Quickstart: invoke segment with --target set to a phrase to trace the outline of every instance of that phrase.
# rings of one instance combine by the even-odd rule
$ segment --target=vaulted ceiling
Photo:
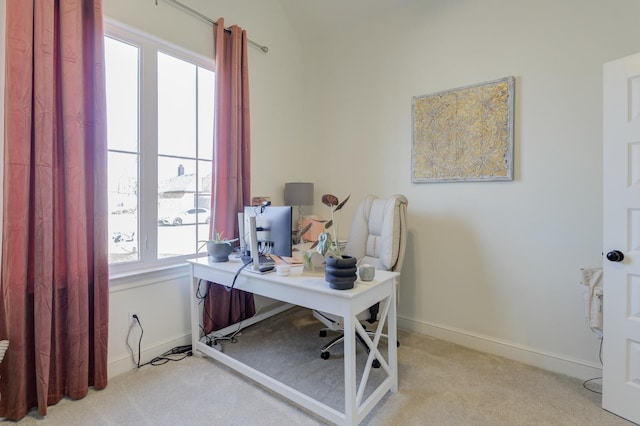
[[[356,21],[366,21],[387,14],[393,9],[424,0],[279,0],[295,31],[303,42],[311,42],[324,37],[332,32],[338,32],[351,25]]]

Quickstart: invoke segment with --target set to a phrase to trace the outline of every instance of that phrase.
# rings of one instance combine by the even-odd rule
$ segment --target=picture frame
[[[512,76],[504,78],[412,98],[412,183],[420,183],[474,181],[496,181],[513,180],[514,107],[515,103],[515,78]]]

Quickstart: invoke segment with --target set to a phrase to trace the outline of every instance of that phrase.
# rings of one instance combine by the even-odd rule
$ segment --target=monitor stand
[[[253,273],[263,274],[275,271],[275,263],[272,261],[268,263],[264,264],[260,264],[260,258],[258,250],[257,232],[256,225],[256,216],[249,216],[250,234],[250,249],[252,260],[252,265],[247,270]]]

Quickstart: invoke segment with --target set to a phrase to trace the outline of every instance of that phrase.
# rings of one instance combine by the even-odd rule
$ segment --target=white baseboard
[[[436,323],[422,322],[404,317],[398,316],[398,328],[427,335],[479,351],[500,356],[540,368],[584,380],[602,376],[602,366],[592,364],[585,361],[576,359],[526,346],[455,328]]]
[[[142,348],[140,357],[141,361],[140,364],[143,364],[175,347],[191,344],[191,336],[190,332],[186,332],[183,335],[162,341],[150,347]],[[108,362],[108,377],[111,378],[116,376],[136,369],[137,365],[133,361],[131,356],[127,355]],[[138,360],[137,346],[134,348],[135,352],[135,359]]]

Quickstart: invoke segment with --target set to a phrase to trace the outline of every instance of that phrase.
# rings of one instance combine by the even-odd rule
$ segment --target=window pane
[[[187,62],[162,53],[158,53],[158,154],[191,157],[196,157],[196,66]]]
[[[109,263],[119,263],[139,260],[138,204],[139,130],[138,98],[139,94],[139,47],[105,36],[105,61],[107,110],[108,162],[109,244]]]
[[[109,213],[109,257],[110,263],[133,261],[138,260],[138,193],[137,189],[138,159],[137,154],[109,152],[108,157],[108,191]]]
[[[203,68],[198,68],[198,157],[201,159],[207,159],[211,160],[213,158],[214,104],[215,80],[215,76],[214,72]]]
[[[208,239],[209,207],[207,200],[202,200],[197,193],[198,179],[196,172],[196,161],[163,156],[159,156],[158,161],[158,258],[162,258],[192,254],[196,252],[200,241]]]
[[[159,52],[158,57],[158,235],[158,258],[195,254],[201,245],[198,241],[208,240],[210,215],[211,172],[213,152],[213,107],[214,73],[190,63]],[[206,161],[197,161],[203,157]]]
[[[110,149],[138,152],[138,96],[139,92],[138,79],[139,72],[138,67],[139,49],[135,46],[105,36],[105,56],[106,66],[105,70],[107,101],[107,120],[108,144]]]

